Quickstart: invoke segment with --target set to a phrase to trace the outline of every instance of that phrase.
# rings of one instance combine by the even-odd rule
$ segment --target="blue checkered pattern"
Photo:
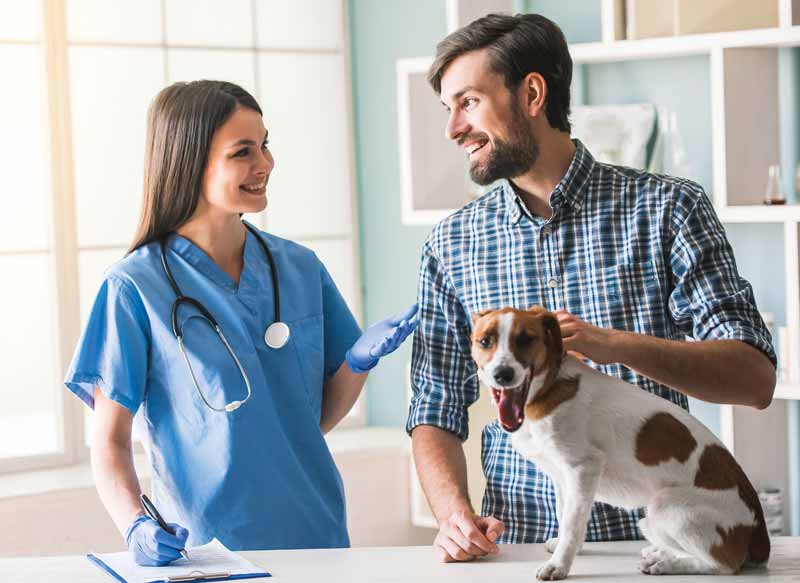
[[[551,195],[553,215],[550,221],[531,215],[506,181],[436,225],[423,247],[418,294],[420,324],[414,338],[411,379],[414,393],[407,423],[408,431],[421,424],[435,425],[467,439],[468,407],[479,398],[475,366],[470,356],[471,314],[487,308],[545,306],[552,310],[564,309],[595,325],[673,339],[738,339],[759,348],[775,363],[770,336],[757,310],[751,286],[737,272],[732,251],[711,204],[701,187],[694,182],[598,163],[578,140],[572,165]],[[507,528],[499,542],[514,543],[542,542],[558,532],[553,487],[548,478],[514,451],[508,435],[495,420],[484,428],[482,436],[482,464],[488,482],[481,513],[503,519]],[[628,512],[598,503],[593,508],[586,540],[624,540],[642,538],[636,524],[642,511]],[[689,409],[686,396],[641,376],[621,364],[596,367]]]

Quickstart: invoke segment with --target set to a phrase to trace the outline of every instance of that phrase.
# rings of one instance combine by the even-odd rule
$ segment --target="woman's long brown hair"
[[[179,82],[164,88],[155,98],[149,109],[147,130],[142,211],[136,233],[128,250],[129,253],[150,242],[159,240],[185,223],[193,215],[202,192],[202,181],[213,135],[238,107],[246,107],[264,115],[254,97],[240,86],[227,82],[202,80],[191,82]]]

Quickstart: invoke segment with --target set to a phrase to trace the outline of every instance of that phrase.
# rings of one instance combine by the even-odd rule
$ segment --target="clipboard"
[[[271,574],[262,570],[257,566],[227,549],[216,539],[205,546],[205,552],[217,553],[216,558],[222,553],[223,562],[210,563],[206,562],[206,569],[202,570],[203,564],[172,565],[165,567],[142,567],[134,564],[127,552],[108,554],[101,556],[91,553],[86,555],[87,559],[119,583],[195,583],[227,581],[271,577]],[[196,547],[192,550],[202,550],[204,547]],[[194,555],[202,555],[200,551]]]

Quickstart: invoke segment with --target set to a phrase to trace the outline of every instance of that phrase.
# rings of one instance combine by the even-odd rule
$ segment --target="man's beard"
[[[512,178],[520,175],[529,170],[535,163],[539,154],[539,148],[538,143],[517,104],[515,102],[512,106],[512,119],[509,127],[511,135],[509,141],[495,140],[492,145],[493,150],[485,164],[475,163],[470,166],[470,177],[476,184],[484,186],[502,178]]]

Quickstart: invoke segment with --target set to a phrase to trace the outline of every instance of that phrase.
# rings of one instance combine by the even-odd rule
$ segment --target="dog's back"
[[[736,572],[745,562],[756,565],[767,562],[770,551],[770,542],[758,496],[741,467],[713,433],[686,411],[674,404],[619,379],[603,374],[569,356],[563,362],[559,377],[578,379],[578,389],[573,399],[560,411],[556,409],[548,423],[527,422],[523,429],[531,432],[533,440],[545,437],[566,443],[577,453],[582,447],[577,441],[575,418],[585,420],[585,447],[598,447],[606,453],[606,464],[597,489],[595,500],[630,509],[644,506],[664,514],[666,503],[677,503],[688,510],[699,504],[716,510],[703,519],[713,518],[719,541],[711,547],[710,553]],[[559,435],[563,428],[571,434]],[[669,491],[668,501],[662,497]]]

